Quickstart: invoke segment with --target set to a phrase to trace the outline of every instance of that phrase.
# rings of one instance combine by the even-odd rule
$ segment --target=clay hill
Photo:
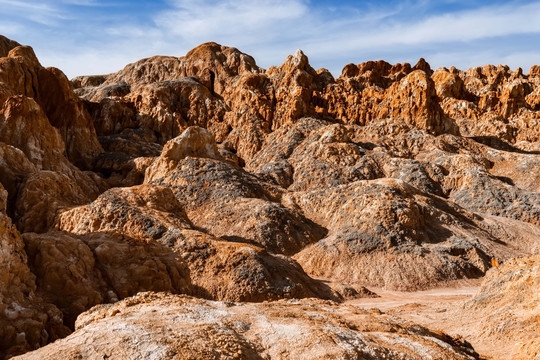
[[[206,42],[182,57],[158,56],[138,61],[113,74],[68,79],[58,68],[43,68],[32,50],[0,35],[0,358],[63,359],[452,359],[509,358],[540,359],[539,277],[540,227],[540,66],[525,71],[490,65],[462,71],[452,67],[434,70],[421,58],[415,66],[377,61],[346,65],[338,79],[325,69],[314,70],[301,50],[286,58],[281,66],[261,69],[252,57],[234,48]],[[351,303],[351,299],[377,296],[377,290],[416,291],[480,280],[485,277],[477,294],[458,308],[456,314],[478,325],[459,332],[444,327],[432,329],[378,310],[366,310]],[[480,354],[473,347],[492,341],[500,353]]]

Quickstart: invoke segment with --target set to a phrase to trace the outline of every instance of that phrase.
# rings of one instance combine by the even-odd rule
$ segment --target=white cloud
[[[309,39],[311,44],[317,44],[320,53],[341,51],[385,49],[391,46],[402,45],[406,46],[417,45],[425,45],[431,43],[460,43],[496,37],[534,33],[540,34],[540,3],[527,5],[488,7],[480,9],[438,16],[434,16],[419,22],[413,23],[406,21],[381,22],[375,27],[366,28],[362,23],[356,23],[351,26],[344,27],[334,23],[334,31]]]
[[[233,0],[223,1],[201,0],[179,0],[174,2],[172,9],[158,14],[154,19],[158,27],[171,34],[181,36],[185,38],[203,38],[232,36],[236,38],[252,38],[256,36],[266,37],[264,33],[268,31],[279,34],[285,29],[275,26],[282,22],[295,21],[306,15],[309,10],[305,2],[298,0],[251,0]]]

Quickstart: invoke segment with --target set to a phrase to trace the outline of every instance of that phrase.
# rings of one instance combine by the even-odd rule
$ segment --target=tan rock
[[[458,74],[449,71],[445,68],[440,68],[435,71],[431,76],[431,77],[435,84],[436,88],[437,95],[442,99],[446,98],[465,99],[466,93],[465,85],[463,81]]]
[[[59,230],[66,231],[77,234],[82,234],[94,232],[114,232],[121,233],[134,238],[147,239],[157,239],[170,235],[171,231],[191,228],[191,224],[182,208],[169,188],[153,185],[142,185],[128,188],[117,188],[109,190],[102,194],[91,204],[77,207],[60,213],[55,226]]]
[[[107,80],[107,76],[105,75],[92,75],[88,76],[78,76],[70,80],[75,90],[76,89],[87,87],[96,87],[100,85]]]
[[[309,64],[308,58],[301,50],[297,50],[294,55],[289,55],[283,64],[278,68],[272,67],[268,69],[267,74],[271,80],[275,89],[276,105],[274,116],[272,123],[272,130],[276,130],[284,124],[292,122],[309,113],[312,93],[317,86],[317,80],[318,74]]]
[[[540,327],[538,321],[540,310],[538,306],[538,295],[540,291],[540,256],[535,255],[526,257],[513,259],[490,270],[487,274],[477,294],[464,305],[471,327],[476,333],[474,338],[489,338],[491,345],[491,353],[504,357],[521,360],[538,358],[540,354]]]
[[[540,109],[540,87],[537,87],[535,90],[528,94],[525,98],[530,108],[535,111],[539,111]]]
[[[426,130],[435,134],[446,133],[456,133],[456,129],[454,125],[446,119],[437,102],[435,86],[433,80],[423,71],[416,70],[409,74],[398,83],[394,83],[385,93],[385,100],[379,105],[379,109],[376,116],[381,118],[390,117],[400,120],[419,129]]]
[[[40,171],[28,175],[24,181],[20,184],[15,205],[15,216],[18,228],[25,232],[44,232],[48,230],[53,226],[58,210],[75,205],[83,204],[89,202],[96,193],[92,194],[87,192],[88,188],[84,186],[84,183],[74,183],[72,178],[63,174],[50,171]],[[97,192],[96,188],[92,189]]]
[[[224,214],[208,213],[209,218],[220,216],[225,219],[218,229],[211,229],[217,233],[226,229],[231,236],[223,235],[223,239],[192,229],[193,225],[169,188],[150,184],[128,188],[108,190],[89,205],[77,207],[61,213],[58,218],[57,228],[79,234],[90,234],[94,232],[112,232],[122,234],[154,246],[165,246],[181,256],[189,266],[195,295],[207,298],[234,301],[262,301],[270,299],[305,297],[336,298],[328,286],[307,276],[297,263],[283,256],[272,255],[258,247],[237,241],[244,232],[267,244],[271,248],[279,248],[282,244],[273,242],[286,231],[288,236],[302,237],[292,230],[300,231],[288,225],[276,236],[270,233],[286,221],[274,224],[263,218],[257,220],[268,227],[262,235],[255,231],[249,232],[253,223],[238,220],[244,225],[231,228],[228,217],[239,220],[239,216],[253,216],[251,209],[238,207],[232,215],[225,212],[225,208],[220,209]],[[306,232],[311,229],[306,227],[302,230]],[[80,301],[86,301],[84,295]],[[83,235],[82,241],[87,241]],[[236,242],[224,241],[228,239]]]
[[[190,273],[193,285],[193,295],[204,298],[218,300],[260,302],[288,298],[307,298],[316,297],[326,299],[340,299],[340,295],[335,293],[326,283],[309,277],[297,262],[283,255],[271,254],[259,247],[240,242],[225,241],[210,235],[194,231],[183,231],[181,235],[172,241],[175,251],[180,254],[190,268]]]
[[[3,170],[0,179],[10,193],[10,210],[17,222],[20,229],[24,231],[45,231],[52,223],[56,210],[63,206],[79,204],[89,201],[97,195],[103,186],[98,179],[83,173],[68,161],[64,156],[65,146],[57,129],[51,126],[40,107],[33,99],[22,96],[16,96],[8,99],[0,110],[0,137],[2,152],[5,158],[1,166]]]
[[[0,162],[0,182],[7,193],[6,204],[9,214],[13,214],[17,195],[18,188],[28,174],[37,171],[36,167],[32,164],[21,150],[0,141]]]
[[[334,303],[314,300],[300,301],[283,301],[260,304],[243,304],[211,302],[186,297],[144,293],[114,305],[97,307],[81,316],[77,322],[77,330],[72,336],[18,359],[51,359],[61,356],[66,359],[85,358],[94,359],[110,356],[120,359],[127,359],[139,356],[151,356],[156,359],[212,359],[225,358],[248,359],[293,359],[306,358],[313,359],[362,357],[423,359],[427,357],[451,359],[473,359],[477,356],[469,345],[446,335],[436,333],[412,323],[406,322],[378,312],[370,312],[353,307],[339,307]],[[114,330],[114,336],[109,332],[102,329]]]
[[[201,45],[188,52],[185,57],[178,58],[163,56],[158,56],[141,60],[128,66],[118,73],[109,76],[104,84],[108,85],[124,81],[131,86],[169,80],[174,80],[192,76],[196,76],[210,84],[211,71],[214,75],[214,91],[219,94],[224,90],[227,81],[233,77],[248,72],[260,72],[252,57],[239,51],[235,48],[224,46],[210,42]]]
[[[145,182],[171,187],[184,208],[193,225],[214,235],[221,237],[259,245],[272,252],[291,254],[308,244],[319,239],[325,231],[292,209],[288,209],[277,202],[281,192],[279,188],[266,183],[232,164],[206,158],[194,158],[188,157],[176,163],[176,166],[167,171],[151,173],[152,167],[147,171]]]
[[[92,252],[85,243],[70,235],[58,232],[43,234],[27,233],[23,236],[30,266],[37,279],[37,290],[48,302],[56,304],[63,314],[65,324],[73,328],[77,315],[93,306],[111,300],[105,298],[106,283],[101,272],[96,269],[96,261]]]
[[[188,269],[182,259],[168,248],[156,243],[148,244],[116,233],[92,233],[82,236],[59,232],[53,232],[45,234],[26,233],[24,239],[28,253],[30,265],[37,278],[37,291],[46,300],[58,306],[65,315],[65,324],[73,328],[76,317],[82,312],[97,304],[116,301],[141,291],[167,291],[173,293],[191,293],[191,283]]]
[[[301,208],[306,217],[328,229],[328,236],[316,243],[305,248],[294,257],[311,276],[336,281],[405,290],[424,288],[451,279],[478,277],[490,267],[489,256],[504,256],[504,251],[493,239],[493,233],[486,231],[475,216],[439,198],[429,196],[398,180],[382,179],[374,181],[359,181],[324,191],[300,192],[289,194],[286,201]]]
[[[197,81],[191,78],[185,78],[180,80],[161,82],[144,85],[134,89],[126,98],[133,102],[138,112],[138,126],[142,128],[149,128],[161,135],[160,141],[164,142],[179,135],[189,126],[198,126],[211,128],[222,121],[227,106],[218,99],[214,98],[209,89]]]
[[[22,150],[26,156],[38,169],[63,170],[57,166],[58,158],[63,158],[63,153],[65,150],[65,146],[57,129],[51,126],[45,114],[37,103],[33,99],[22,96],[17,96],[9,99],[5,102],[0,110],[0,139],[5,143],[13,146]]]
[[[181,160],[189,156],[220,159],[221,157],[216,145],[213,135],[203,128],[197,127],[190,127],[184,131],[181,135],[169,141],[164,147],[160,156],[151,166],[146,169],[145,182],[149,182],[158,178],[166,176],[172,170],[176,168]]]

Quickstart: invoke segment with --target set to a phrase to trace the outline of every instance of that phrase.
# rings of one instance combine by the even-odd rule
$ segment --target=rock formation
[[[488,272],[477,294],[464,305],[471,319],[481,322],[482,326],[473,326],[477,332],[473,336],[491,338],[494,348],[494,352],[513,359],[537,359],[540,355],[540,324],[538,320],[540,316],[539,300],[540,288],[540,255],[536,255],[520,258],[516,258],[494,268]]]
[[[2,272],[0,279],[0,356],[7,357],[35,349],[70,333],[69,329],[62,324],[62,314],[57,307],[45,301],[36,291],[35,275],[29,269],[23,240],[20,234],[5,213],[7,193],[0,184],[0,261]]]
[[[318,300],[296,301],[283,301],[259,304],[246,304],[211,302],[187,297],[150,293],[141,293],[136,296],[115,304],[97,307],[78,317],[75,334],[39,350],[25,355],[16,359],[76,359],[80,358],[97,359],[112,357],[119,359],[147,358],[160,359],[266,359],[394,358],[419,359],[431,358],[452,359],[479,359],[467,343],[375,311],[371,312]]]
[[[250,56],[236,49],[213,43],[202,44],[182,57],[158,56],[138,61],[113,74],[77,77],[70,82],[58,69],[42,67],[31,48],[0,36],[0,262],[5,270],[0,278],[0,359],[33,350],[77,330],[72,336],[27,356],[31,358],[91,357],[86,343],[93,342],[95,355],[129,358],[151,353],[158,358],[294,358],[361,357],[478,359],[468,343],[376,312],[369,313],[340,303],[346,299],[375,295],[365,288],[414,291],[487,276],[483,289],[465,308],[479,316],[489,316],[493,329],[521,327],[534,334],[534,314],[529,299],[512,303],[502,295],[501,279],[509,278],[508,289],[523,288],[534,292],[534,256],[520,260],[511,259],[540,252],[540,69],[533,66],[528,74],[502,66],[487,66],[462,71],[454,68],[433,70],[423,58],[415,66],[377,61],[346,65],[337,79],[326,69],[314,70],[302,50],[290,56],[279,66],[261,69]],[[536,339],[520,332],[515,357],[535,356]],[[515,268],[526,268],[532,275],[516,281]],[[523,309],[506,317],[498,310],[511,306]],[[123,330],[121,337],[102,331],[106,327]],[[188,331],[185,339],[173,335]]]

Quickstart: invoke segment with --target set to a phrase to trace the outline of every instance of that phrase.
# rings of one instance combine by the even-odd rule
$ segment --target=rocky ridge
[[[114,74],[74,78],[70,83],[59,69],[41,67],[32,49],[0,36],[0,187],[2,258],[8,270],[2,280],[0,322],[6,321],[0,347],[1,358],[38,348],[73,331],[78,315],[98,304],[115,302],[143,291],[163,291],[219,301],[256,302],[315,297],[332,301],[371,294],[364,286],[406,290],[423,289],[462,279],[482,277],[495,264],[517,256],[538,253],[540,246],[540,135],[538,98],[540,71],[534,66],[527,75],[503,66],[489,66],[461,71],[454,68],[433,70],[422,58],[415,66],[381,61],[347,65],[337,80],[326,69],[314,70],[301,50],[288,57],[280,67],[259,68],[252,57],[233,48],[211,43],[200,45],[181,58],[157,56],[139,61]],[[440,341],[456,344],[448,337],[406,347],[403,339],[375,340],[379,352],[417,359],[425,351],[461,358],[476,356],[468,350],[450,355]],[[209,311],[225,305],[189,298],[148,295],[148,302],[179,311],[189,303],[205,304]],[[241,334],[234,337],[254,356],[275,358],[274,349]],[[295,309],[295,302],[278,302],[274,306]],[[357,354],[373,347],[353,345]],[[366,337],[351,334],[354,344]],[[183,351],[200,351],[168,344]],[[299,315],[306,327],[314,325]],[[137,308],[144,313],[146,299]],[[254,304],[249,311],[261,312]]]

